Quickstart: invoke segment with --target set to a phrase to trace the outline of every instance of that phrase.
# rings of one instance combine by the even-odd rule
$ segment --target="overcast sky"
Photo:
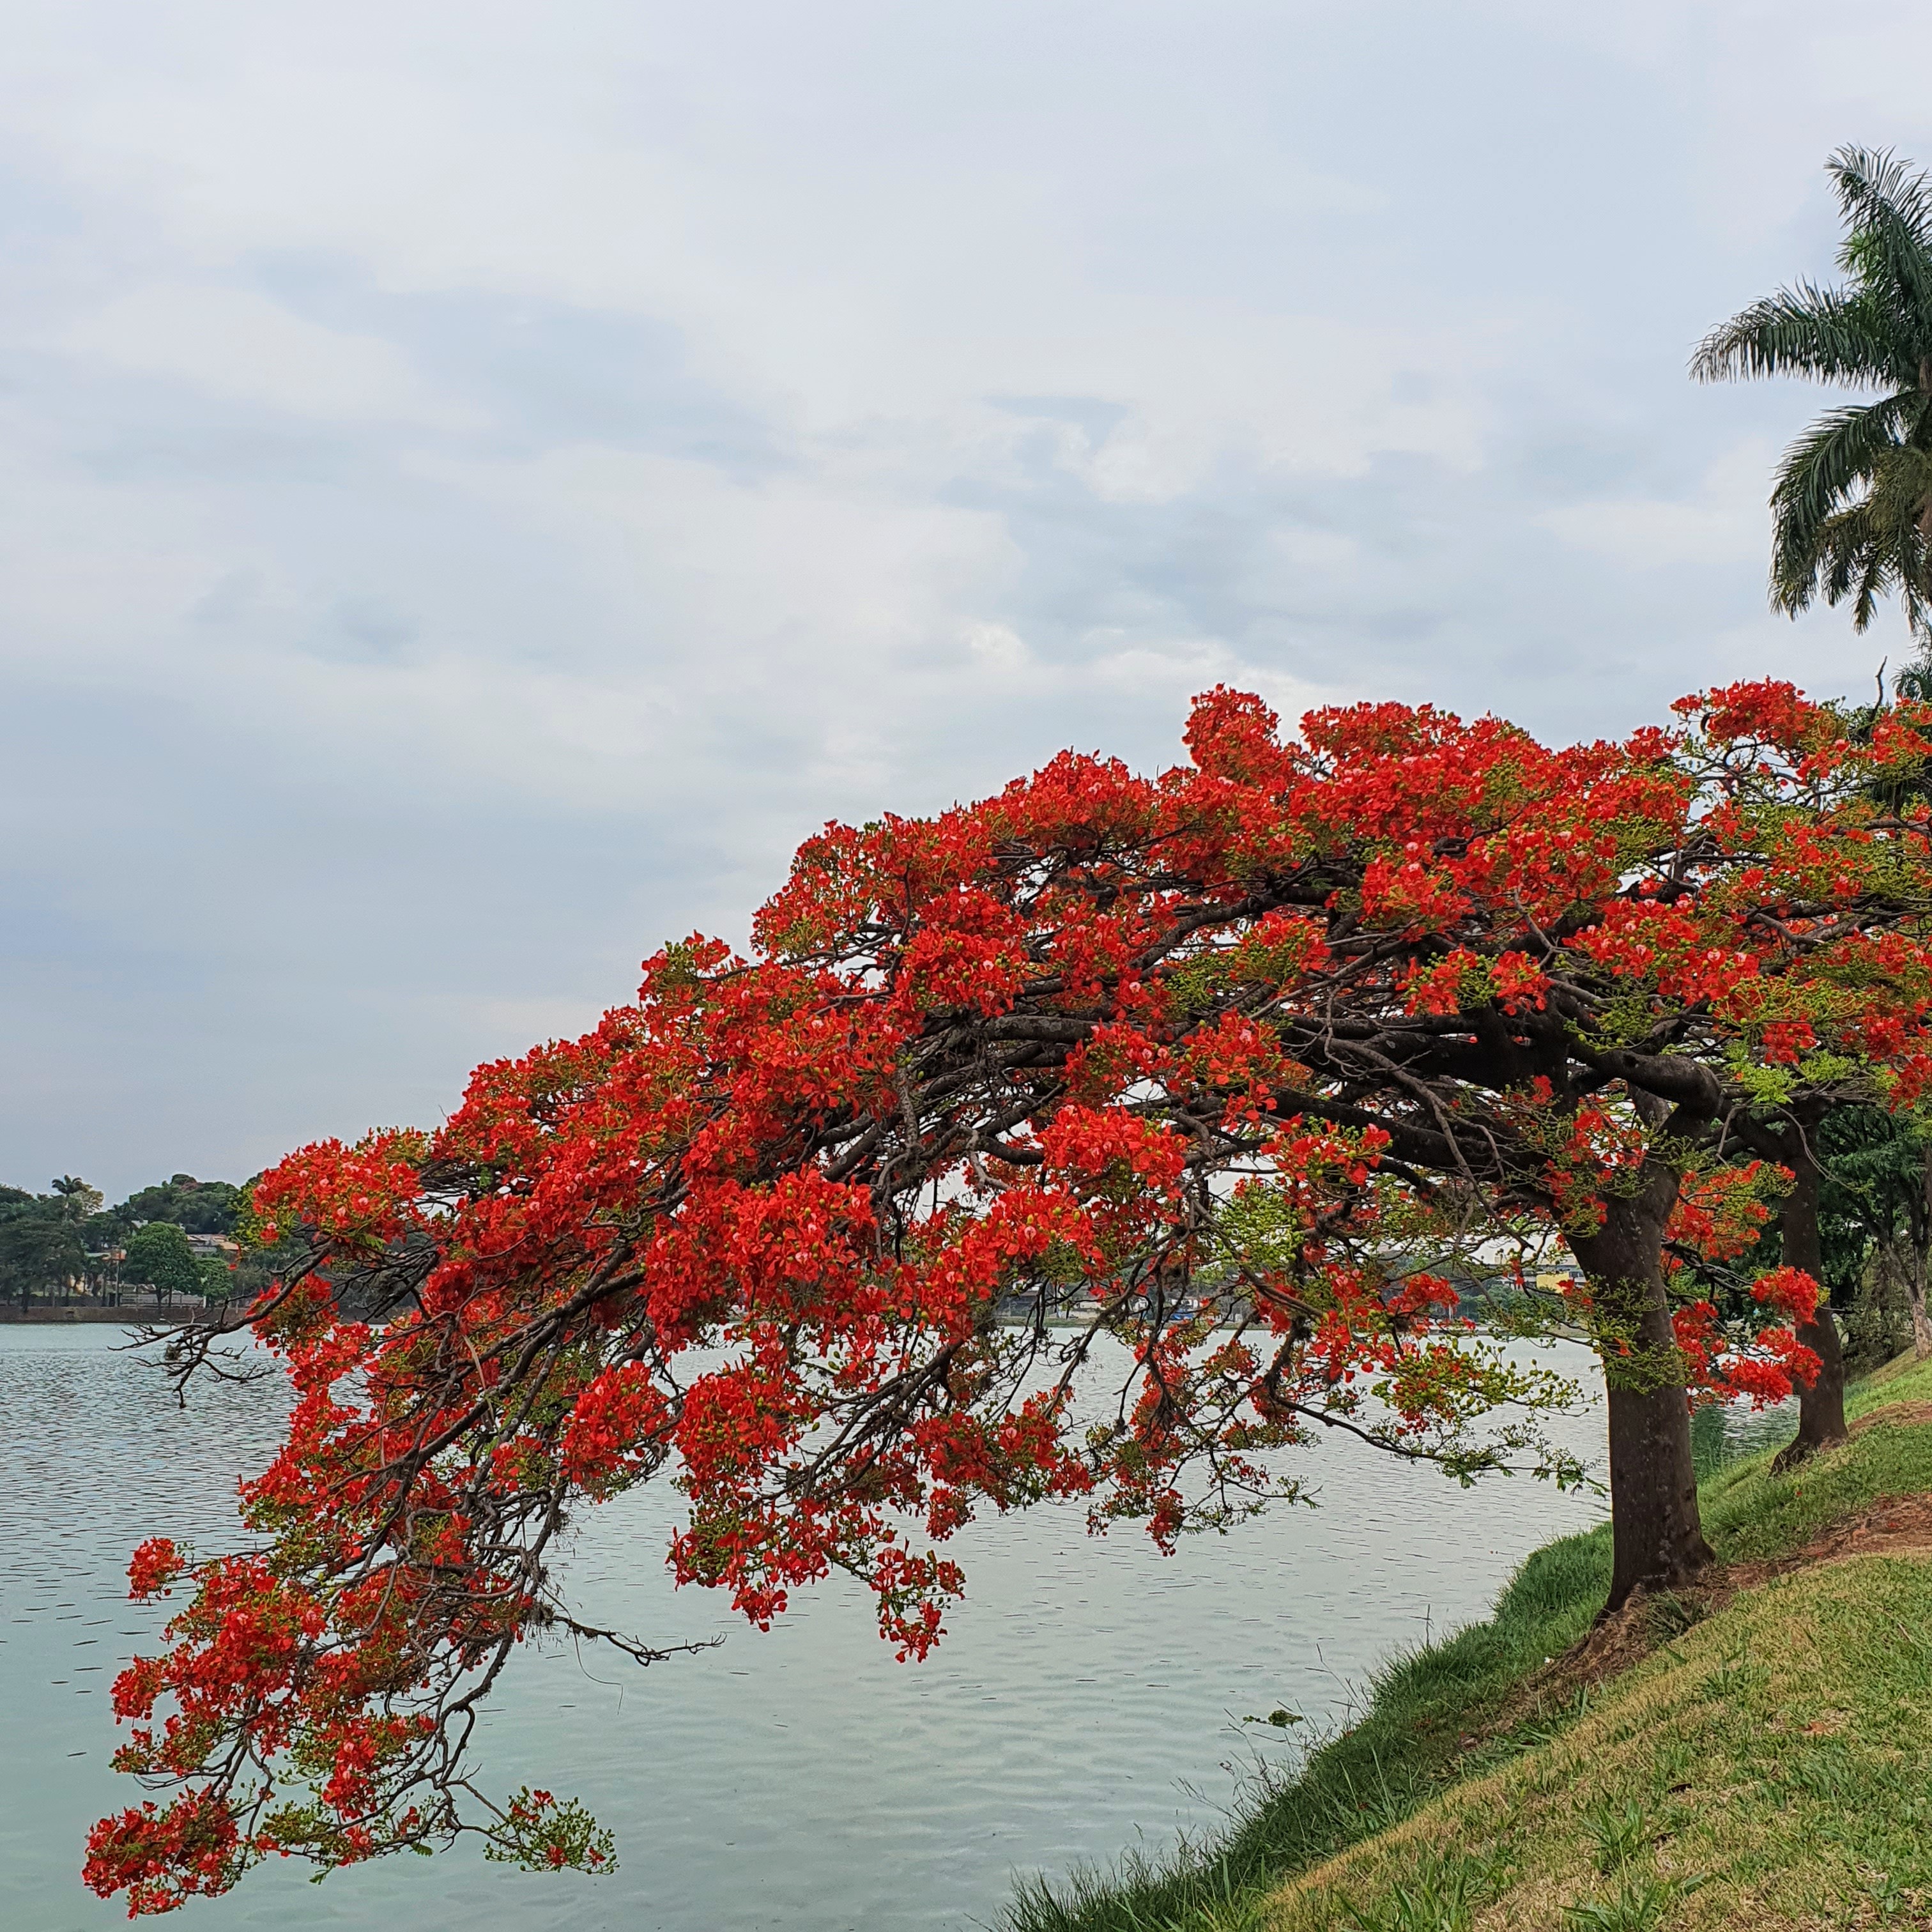
[[[1221,680],[1258,688],[1280,706],[1373,695],[1498,710],[1561,738],[1622,730],[1708,681],[1772,671],[1823,694],[1864,688],[1903,626],[1774,618],[1763,596],[1768,466],[1822,398],[1799,385],[1694,388],[1685,359],[1704,328],[1784,279],[1829,273],[1836,225],[1820,164],[1847,140],[1932,159],[1932,14],[1901,4],[469,4],[10,2],[0,86],[0,1179],[35,1187],[74,1171],[118,1193],[175,1170],[240,1178],[305,1139],[442,1117],[472,1064],[590,1024],[659,940],[700,927],[738,937],[798,840],[828,818],[928,809],[986,791],[1066,745],[1171,764],[1188,695]]]

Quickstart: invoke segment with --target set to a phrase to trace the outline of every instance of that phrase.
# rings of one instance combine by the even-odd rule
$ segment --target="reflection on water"
[[[1756,1411],[1706,1407],[1694,1412],[1691,1418],[1693,1463],[1700,1482],[1736,1460],[1790,1439],[1796,1430],[1798,1406],[1796,1397]]]
[[[662,1564],[675,1496],[646,1490],[594,1512],[580,1536],[569,1574],[589,1616],[662,1642],[727,1634],[723,1646],[638,1672],[590,1652],[520,1654],[482,1733],[484,1788],[530,1783],[580,1795],[618,1834],[622,1869],[601,1881],[508,1874],[466,1849],[434,1862],[392,1859],[308,1886],[293,1865],[258,1871],[230,1900],[190,1904],[183,1925],[556,1928],[693,1932],[724,1927],[893,1932],[990,1922],[1016,1868],[1057,1870],[1210,1822],[1232,1790],[1238,1718],[1283,1704],[1314,1716],[1336,1711],[1391,1649],[1480,1614],[1525,1552],[1598,1515],[1601,1504],[1520,1479],[1469,1491],[1336,1440],[1301,1454],[1322,1506],[1286,1511],[1162,1559],[1136,1532],[1089,1540],[1077,1511],[1045,1511],[975,1526],[956,1542],[970,1583],[939,1652],[925,1665],[897,1665],[873,1631],[862,1592],[840,1582],[808,1593],[769,1636],[748,1630],[706,1593],[672,1591]],[[86,1826],[140,1794],[106,1767],[115,1739],[106,1687],[136,1647],[151,1648],[160,1613],[126,1603],[122,1568],[134,1543],[156,1533],[215,1548],[234,1539],[234,1481],[266,1459],[281,1410],[275,1388],[208,1385],[182,1412],[116,1329],[1,1327],[0,1682],[8,1746],[0,1762],[0,1924],[44,1932],[122,1923],[121,1907],[93,1900],[76,1878]],[[1579,1448],[1601,1442],[1594,1412],[1561,1425]]]

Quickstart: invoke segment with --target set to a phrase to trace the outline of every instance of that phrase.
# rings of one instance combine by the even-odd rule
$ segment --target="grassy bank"
[[[1932,1368],[1904,1362],[1858,1386],[1847,1407],[1873,1419],[1850,1444],[1784,1478],[1770,1474],[1768,1452],[1720,1471],[1701,1487],[1706,1532],[1724,1564],[1744,1565],[1736,1595],[1659,1599],[1592,1643],[1596,1656],[1550,1667],[1589,1634],[1610,1576],[1608,1528],[1554,1543],[1528,1559],[1486,1622],[1396,1660],[1378,1679],[1362,1721],[1313,1752],[1298,1777],[1256,1793],[1221,1839],[1159,1864],[1132,1857],[1112,1872],[1024,1888],[1006,1914],[1010,1932],[1294,1932],[1356,1924],[1384,1932],[1449,1932],[1488,1924],[1630,1932],[1661,1926],[1865,1924],[1932,1877],[1932,1563],[1869,1556],[1766,1581],[1761,1572],[1887,1498],[1932,1492],[1932,1416],[1893,1405],[1932,1402]],[[1822,1886],[1866,1904],[1826,1916]],[[1931,1888],[1923,1900],[1895,1923],[1932,1923]]]

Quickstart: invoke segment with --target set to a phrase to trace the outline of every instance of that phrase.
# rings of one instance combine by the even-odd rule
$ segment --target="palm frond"
[[[1912,465],[1887,475],[1888,464],[1882,464],[1871,487],[1822,520],[1800,542],[1791,541],[1781,522],[1774,544],[1771,588],[1772,604],[1793,616],[1820,599],[1832,606],[1850,601],[1855,632],[1868,629],[1883,597],[1897,592],[1914,632],[1924,635],[1932,592],[1932,550],[1918,524],[1916,512],[1922,505],[1924,474],[1919,452],[1914,452]]]
[[[1871,495],[1872,517],[1889,554],[1896,560],[1894,581],[1910,626],[1922,642],[1932,635],[1932,452],[1908,444],[1887,454],[1879,464]]]
[[[1849,145],[1835,152],[1827,164],[1848,232],[1840,256],[1840,265],[1869,284],[1876,268],[1898,290],[1901,314],[1932,318],[1932,181],[1886,149],[1870,150]]]
[[[1850,595],[1880,548],[1870,514],[1868,494],[1843,506],[1810,531],[1805,542],[1790,541],[1780,526],[1774,538],[1770,590],[1773,607],[1795,616],[1820,599],[1835,605]]]
[[[1888,528],[1916,530],[1924,536],[1928,508],[1932,506],[1932,450],[1903,443],[1880,454],[1874,469],[1872,494],[1875,507]]]
[[[1831,290],[1803,282],[1755,302],[1706,336],[1692,358],[1691,374],[1698,380],[1714,381],[1791,374],[1858,386],[1899,385],[1916,380],[1916,358],[1910,342],[1902,340],[1894,318],[1862,291]]]
[[[1864,559],[1853,604],[1853,631],[1861,634],[1868,628],[1876,614],[1878,602],[1889,590],[1894,574],[1883,558],[1869,554]]]
[[[1750,306],[1704,338],[1691,360],[1693,376],[1706,381],[1788,374],[1892,393],[1828,412],[1791,445],[1780,463],[1771,500],[1774,521],[1769,587],[1773,605],[1795,616],[1817,601],[1850,603],[1856,630],[1868,627],[1881,599],[1896,592],[1914,632],[1932,653],[1932,178],[1883,150],[1845,146],[1827,162],[1846,232],[1838,260],[1850,281],[1838,289],[1801,281]]]
[[[1922,703],[1932,700],[1932,662],[1923,656],[1916,662],[1906,664],[1893,675],[1893,688],[1895,696]],[[1914,623],[1915,630],[1921,628],[1918,622]]]
[[[1869,502],[1852,506],[1829,521],[1822,535],[1818,577],[1828,603],[1836,604],[1851,598],[1854,632],[1862,633],[1872,622],[1879,601],[1890,590],[1898,576],[1897,566],[1874,523]]]
[[[1855,489],[1872,484],[1884,459],[1900,448],[1905,432],[1907,397],[1895,394],[1870,404],[1850,406],[1827,412],[1792,443],[1779,466],[1772,500],[1780,532],[1814,531]]]

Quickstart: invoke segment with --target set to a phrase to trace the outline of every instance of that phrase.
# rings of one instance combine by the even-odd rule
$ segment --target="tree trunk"
[[[1908,1270],[1906,1279],[1906,1292],[1912,1319],[1915,1359],[1922,1361],[1932,1358],[1932,1318],[1929,1318],[1922,1268]]]
[[[1801,1144],[1787,1153],[1785,1161],[1794,1175],[1793,1187],[1785,1198],[1780,1220],[1785,1264],[1804,1270],[1820,1284],[1820,1297],[1813,1320],[1796,1328],[1797,1340],[1818,1354],[1821,1366],[1810,1388],[1799,1385],[1800,1415],[1797,1436],[1774,1461],[1773,1471],[1782,1473],[1821,1449],[1849,1438],[1844,1409],[1844,1366],[1839,1336],[1826,1297],[1818,1218],[1820,1174],[1808,1148]]]
[[[1639,1194],[1609,1198],[1604,1226],[1595,1235],[1572,1237],[1570,1244],[1588,1276],[1598,1321],[1598,1346],[1606,1375],[1614,1570],[1606,1610],[1619,1609],[1638,1588],[1672,1587],[1690,1581],[1713,1557],[1701,1530],[1692,1454],[1689,1407],[1664,1285],[1661,1250],[1664,1227],[1676,1193],[1676,1178],[1660,1166]]]
[[[1906,1293],[1912,1316],[1915,1358],[1922,1361],[1932,1358],[1932,1320],[1928,1320],[1926,1288],[1928,1258],[1925,1249],[1917,1238],[1916,1228],[1909,1242],[1910,1263],[1906,1271]],[[1928,1144],[1924,1158],[1922,1190],[1925,1226],[1932,1226],[1932,1144]]]
[[[1915,1356],[1922,1361],[1932,1356],[1932,1322],[1927,1320],[1925,1283],[1926,1257],[1908,1235],[1881,1244],[1876,1264],[1882,1280],[1887,1286],[1896,1284],[1902,1291],[1909,1310]]]
[[[1921,536],[1932,542],[1932,496],[1929,496],[1918,506],[1916,521]],[[1918,371],[1918,388],[1922,394],[1932,394],[1932,357],[1922,358]],[[1921,650],[1923,656],[1924,647],[1922,641]]]

